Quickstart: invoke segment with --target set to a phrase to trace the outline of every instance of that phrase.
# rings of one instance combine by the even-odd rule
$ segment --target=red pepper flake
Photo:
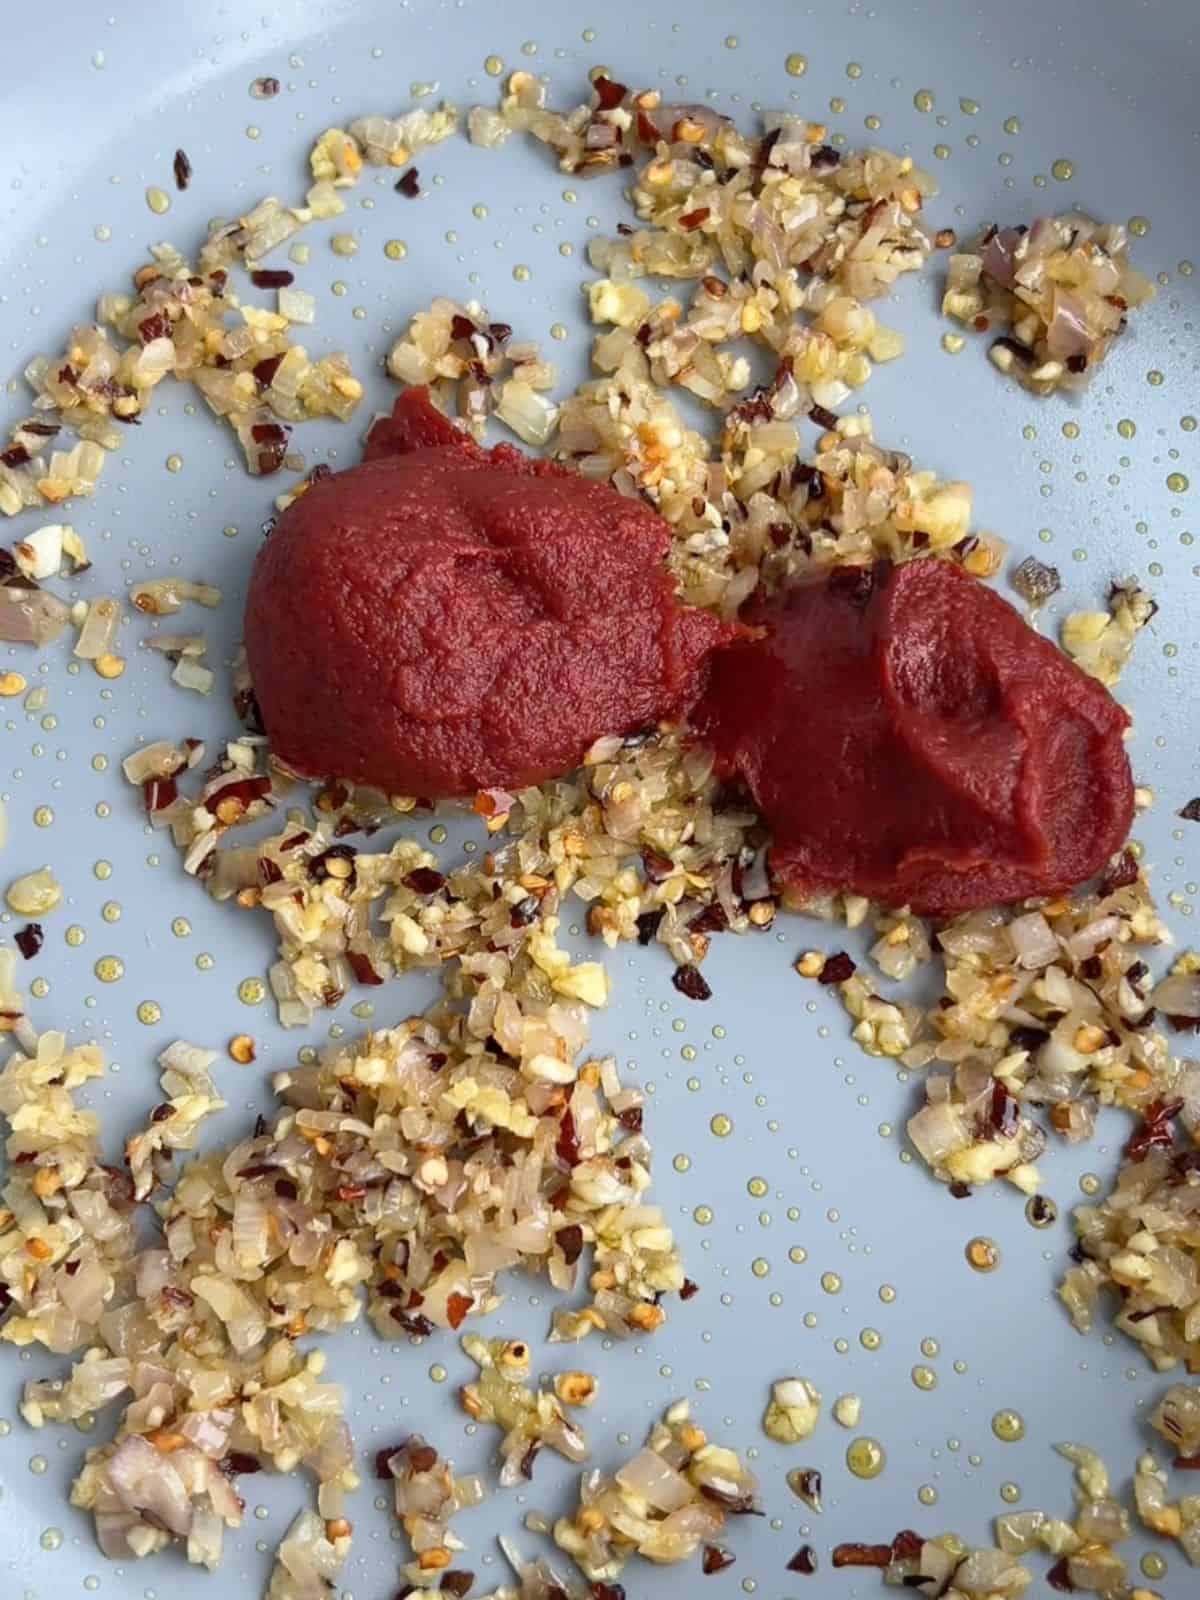
[[[343,860],[352,863],[357,854],[355,847],[345,844],[334,844],[309,862],[309,873],[318,882],[324,881],[331,876],[329,865],[332,860]]]
[[[1059,1559],[1046,1574],[1046,1580],[1050,1587],[1060,1592],[1074,1592],[1076,1587],[1070,1576],[1068,1560],[1065,1556]]]
[[[225,1476],[230,1477],[256,1473],[262,1470],[261,1463],[255,1455],[241,1451],[230,1451],[219,1461],[219,1468]]]
[[[273,98],[279,94],[281,86],[279,78],[271,76],[258,77],[252,82],[250,92],[256,98],[262,99]]]
[[[422,193],[419,182],[419,175],[417,167],[411,167],[399,178],[394,186],[396,191],[408,198],[418,198]]]
[[[815,424],[826,430],[832,430],[836,428],[838,421],[837,415],[826,407],[814,404],[808,412],[809,419]]]
[[[813,1575],[817,1570],[817,1560],[815,1551],[811,1545],[806,1544],[801,1546],[787,1564],[786,1570],[803,1575]]]
[[[1174,1460],[1173,1464],[1176,1469],[1181,1470],[1195,1470],[1200,1471],[1200,1454],[1188,1456],[1177,1456]]]
[[[699,1292],[699,1285],[690,1279],[685,1278],[679,1292],[680,1300],[687,1301],[691,1299]]]
[[[375,1455],[375,1477],[380,1480],[386,1481],[394,1477],[390,1469],[390,1462],[405,1451],[408,1441],[404,1441],[395,1446],[379,1449]]]
[[[616,1114],[617,1121],[624,1130],[631,1133],[641,1133],[643,1126],[643,1108],[639,1106],[632,1106]]]
[[[454,1595],[457,1600],[462,1600],[469,1592],[475,1581],[475,1573],[460,1569],[451,1569],[443,1573],[441,1580],[439,1593]]]
[[[406,1448],[412,1472],[421,1473],[431,1472],[437,1465],[438,1459],[437,1451],[418,1436],[413,1436],[407,1443]]]
[[[1103,877],[1099,886],[1099,894],[1103,898],[1121,888],[1131,885],[1137,881],[1139,868],[1137,858],[1127,849],[1108,870]]]
[[[728,917],[723,907],[716,901],[698,911],[688,924],[689,932],[710,934],[724,932],[728,927]]]
[[[892,1540],[891,1555],[894,1562],[919,1559],[924,1541],[920,1535],[911,1530],[900,1530]]]
[[[457,313],[452,316],[451,325],[451,338],[455,340],[470,340],[472,336],[480,331],[475,323],[469,318]]]
[[[240,802],[244,813],[254,801],[264,798],[270,791],[271,781],[268,776],[263,775],[239,780],[226,784],[209,795],[204,802],[205,808],[215,816],[219,816],[221,806],[231,800]]]
[[[258,858],[257,867],[257,873],[260,884],[266,886],[282,881],[283,875],[282,869],[271,858],[263,856]]]
[[[452,1330],[457,1330],[474,1306],[474,1297],[458,1293],[451,1293],[447,1299],[447,1318]]]
[[[541,1448],[541,1442],[535,1439],[530,1443],[520,1461],[519,1470],[522,1477],[528,1480],[532,1479],[534,1465]]]
[[[415,892],[426,895],[435,893],[445,886],[446,880],[445,875],[429,867],[417,867],[407,874],[402,881],[404,885]]]
[[[1200,823],[1200,795],[1187,802],[1177,814],[1183,819]]]
[[[193,170],[191,162],[185,151],[180,148],[175,151],[173,163],[174,176],[177,189],[182,192],[187,189],[191,179]]]
[[[703,1547],[701,1568],[704,1575],[710,1575],[721,1572],[734,1564],[736,1558],[728,1549],[712,1544],[708,1544]]]
[[[294,274],[288,269],[253,269],[250,274],[252,283],[257,287],[267,289],[287,287],[294,283]]]
[[[695,965],[687,964],[676,968],[672,978],[673,986],[687,998],[699,1001],[706,1001],[711,998],[712,992],[711,987]]]
[[[166,1120],[170,1118],[175,1114],[174,1107],[169,1103],[164,1102],[156,1106],[152,1112],[150,1119],[152,1123],[158,1123]]]
[[[638,137],[644,144],[655,145],[662,137],[662,133],[646,112],[639,109],[636,116],[636,129]]]
[[[595,1582],[590,1585],[589,1600],[626,1600],[626,1591],[624,1587],[618,1584],[610,1584],[599,1582]],[[558,1600],[556,1595],[553,1600]]]
[[[574,1223],[555,1232],[555,1241],[563,1253],[565,1263],[569,1266],[574,1264],[582,1253],[584,1238],[582,1227]]]
[[[171,321],[166,311],[159,311],[146,318],[138,324],[138,332],[143,345],[160,338],[169,337],[171,333]]]
[[[568,1106],[560,1120],[558,1134],[556,1140],[556,1156],[572,1169],[580,1160],[580,1146],[572,1112]]]
[[[1020,1108],[1019,1103],[1002,1082],[996,1081],[993,1086],[990,1103],[988,1119],[991,1129],[1003,1138],[1012,1138],[1016,1134],[1020,1121]]]
[[[659,907],[651,911],[642,914],[636,919],[637,935],[637,942],[643,947],[649,945],[655,937],[665,914],[665,907]]]
[[[179,794],[175,778],[171,777],[151,778],[143,783],[143,794],[145,809],[149,815],[165,809],[173,803]]]
[[[604,111],[613,109],[621,105],[628,91],[624,84],[604,76],[594,79],[593,87],[597,97],[598,109]]]
[[[843,1543],[834,1548],[831,1559],[833,1568],[852,1567],[886,1569],[892,1562],[892,1545],[868,1545],[860,1543]]]
[[[391,1312],[392,1318],[398,1322],[402,1328],[410,1334],[424,1336],[433,1332],[433,1324],[423,1314],[411,1312],[400,1307],[392,1307]]]
[[[659,884],[667,880],[675,870],[673,864],[669,858],[657,852],[647,849],[642,852],[642,863],[647,878],[651,883]]]
[[[375,969],[369,958],[363,953],[347,950],[346,956],[356,981],[360,984],[370,986],[377,986],[382,985],[384,981],[382,977]]]
[[[1125,1153],[1130,1162],[1141,1163],[1153,1148],[1171,1148],[1174,1142],[1173,1120],[1183,1108],[1184,1102],[1182,1098],[1154,1101],[1143,1111],[1143,1123],[1126,1144]]]
[[[701,226],[711,215],[711,208],[701,207],[680,216],[678,220],[681,227],[687,231],[693,231]]]
[[[15,934],[14,940],[23,957],[28,960],[34,958],[42,947],[44,936],[42,927],[39,923],[31,922]]]
[[[840,951],[826,957],[825,962],[817,980],[821,985],[830,985],[846,981],[853,976],[856,970],[856,964],[847,952]]]

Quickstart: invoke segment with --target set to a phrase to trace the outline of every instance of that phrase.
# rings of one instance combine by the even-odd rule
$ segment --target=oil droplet
[[[863,1329],[860,1334],[860,1343],[864,1349],[874,1352],[882,1347],[882,1336],[877,1330],[868,1327]]]
[[[40,1455],[36,1455],[31,1457],[28,1463],[29,1469],[34,1475],[43,1475],[47,1472],[49,1464],[46,1458]]]
[[[1164,382],[1164,375],[1159,369],[1152,369],[1147,372],[1147,381],[1151,386],[1156,387],[1162,386]]]
[[[705,1204],[702,1204],[695,1207],[693,1213],[693,1218],[698,1225],[705,1226],[711,1224],[714,1218],[714,1213],[711,1207]]]
[[[1140,1568],[1144,1576],[1151,1579],[1159,1579],[1166,1575],[1168,1565],[1165,1559],[1159,1552],[1151,1551],[1143,1555],[1140,1562]]]
[[[405,241],[398,239],[390,239],[385,243],[383,252],[388,259],[394,261],[404,260],[408,253],[408,248]]]
[[[785,62],[785,69],[788,75],[795,77],[801,77],[806,73],[808,66],[807,58],[803,55],[798,53],[792,53],[787,56]]]
[[[876,115],[872,114],[864,117],[864,126],[871,131],[877,131],[881,126],[881,119]]]
[[[797,1245],[790,1248],[788,1254],[789,1260],[794,1264],[802,1264],[807,1260],[808,1254],[807,1250],[803,1247]]]
[[[732,1120],[726,1113],[717,1113],[710,1119],[710,1130],[717,1137],[728,1137],[733,1131],[734,1125]]]
[[[1195,431],[1197,427],[1197,417],[1190,415],[1184,415],[1180,420],[1180,426],[1183,431],[1190,432]]]
[[[1003,1442],[1017,1442],[1025,1437],[1025,1423],[1020,1414],[1010,1409],[1004,1409],[995,1413],[990,1424],[995,1437]]]
[[[967,115],[974,115],[978,114],[980,107],[979,103],[970,98],[960,97],[959,102],[960,110]]]
[[[1015,116],[1009,116],[1002,124],[1003,131],[1007,134],[1011,135],[1015,135],[1019,133],[1021,129],[1021,125],[1019,119]]]
[[[36,808],[33,814],[33,819],[36,825],[43,828],[48,827],[54,823],[54,811],[48,806],[43,805]]]
[[[846,103],[843,97],[837,96],[833,96],[829,102],[830,110],[835,114],[840,114],[844,112],[846,108]]]
[[[827,1271],[821,1275],[820,1281],[821,1287],[827,1294],[834,1295],[842,1291],[843,1285],[843,1280],[837,1272]]]
[[[517,264],[512,270],[512,277],[519,282],[528,282],[532,275],[529,267],[524,264]]]
[[[429,837],[431,842],[439,845],[445,843],[448,836],[446,828],[441,824],[435,824],[429,831]]]
[[[112,230],[107,224],[98,224],[93,231],[94,238],[99,242],[108,242],[112,237]]]
[[[187,918],[181,916],[173,919],[171,925],[171,932],[178,938],[184,938],[190,936],[193,928]]]
[[[1139,237],[1144,237],[1151,231],[1151,225],[1149,219],[1139,214],[1129,219],[1128,227],[1129,232]]]
[[[760,1257],[754,1259],[751,1265],[751,1269],[754,1275],[760,1279],[769,1275],[770,1269],[770,1263],[765,1259]]]
[[[1187,476],[1179,472],[1171,472],[1166,479],[1166,486],[1171,493],[1181,494],[1187,492],[1190,486]]]
[[[1010,1481],[1002,1484],[999,1491],[1001,1499],[1008,1504],[1014,1504],[1018,1502],[1021,1496],[1020,1486]]]
[[[690,1170],[692,1162],[689,1156],[683,1153],[679,1153],[673,1159],[673,1166],[676,1171],[681,1173],[685,1173]]]
[[[933,153],[936,158],[942,160],[948,159],[951,153],[950,147],[944,144],[938,144],[933,147]]]
[[[1065,158],[1058,158],[1051,165],[1051,174],[1057,181],[1069,181],[1074,175],[1075,170],[1072,162]]]
[[[439,1363],[433,1363],[429,1369],[429,1376],[432,1382],[440,1384],[446,1381],[448,1374],[446,1367]]]
[[[1034,1195],[1026,1202],[1025,1215],[1031,1226],[1041,1229],[1052,1226],[1058,1216],[1057,1204],[1050,1198],[1040,1195]]]
[[[914,1384],[918,1389],[927,1392],[932,1391],[937,1385],[937,1375],[929,1366],[919,1365],[912,1368],[911,1376]]]
[[[482,203],[478,203],[472,207],[472,213],[477,219],[482,220],[488,216],[488,209],[486,205]]]
[[[41,1548],[47,1551],[56,1551],[61,1548],[63,1541],[63,1534],[58,1528],[48,1527],[41,1533],[39,1541]]]
[[[929,89],[920,89],[914,94],[913,103],[918,112],[929,113],[934,109],[935,101],[934,93]]]
[[[70,925],[65,932],[65,941],[69,946],[77,948],[86,941],[86,930],[80,925]]]
[[[763,1198],[768,1192],[769,1187],[766,1180],[761,1177],[752,1177],[747,1184],[748,1193],[755,1198]]]
[[[936,1504],[939,1498],[937,1488],[929,1483],[920,1486],[917,1492],[917,1498],[922,1505],[929,1507]]]
[[[138,1005],[136,1014],[139,1021],[145,1025],[153,1025],[161,1020],[162,1012],[161,1006],[153,1000],[145,1000]]]
[[[101,908],[102,917],[106,922],[115,923],[120,920],[122,913],[122,908],[118,902],[108,900]]]
[[[145,194],[146,203],[151,211],[159,215],[166,213],[170,209],[171,203],[170,196],[160,187],[151,186],[146,189]]]
[[[982,1236],[977,1236],[968,1242],[965,1251],[967,1261],[975,1270],[984,1273],[991,1272],[998,1266],[1000,1258],[999,1248],[993,1240]]]
[[[881,1474],[886,1463],[886,1454],[881,1444],[873,1438],[864,1436],[851,1442],[846,1451],[846,1460],[849,1470],[856,1476],[863,1479],[873,1479]]]
[[[485,58],[483,65],[486,73],[493,77],[499,77],[504,71],[503,59],[493,53]]]
[[[725,49],[733,50],[738,49],[739,41],[736,35],[730,35],[725,38],[724,43]]]
[[[262,979],[255,977],[249,977],[241,981],[238,987],[238,998],[246,1005],[258,1005],[265,999],[266,987]]]
[[[1062,433],[1064,437],[1071,439],[1078,438],[1080,431],[1078,424],[1073,421],[1066,421],[1062,426]]]
[[[884,1284],[879,1287],[878,1296],[880,1301],[886,1304],[890,1304],[895,1302],[897,1294],[896,1288],[889,1284]]]
[[[1135,436],[1137,431],[1135,422],[1131,419],[1123,418],[1117,422],[1117,431],[1120,437],[1127,440],[1132,440]]]
[[[556,323],[551,326],[550,331],[551,337],[557,341],[565,341],[569,336],[569,331],[565,325],[560,323]]]
[[[183,466],[183,458],[179,455],[173,453],[166,458],[165,465],[168,471],[175,474],[181,471]]]
[[[1084,1173],[1079,1180],[1079,1187],[1082,1193],[1090,1197],[1094,1197],[1100,1193],[1102,1186],[1102,1179],[1096,1173]]]
[[[102,772],[108,769],[108,759],[104,754],[98,753],[91,758],[91,766],[94,771]],[[56,719],[48,716],[43,722],[44,729],[49,723],[52,727],[57,725]]]
[[[118,981],[123,977],[125,969],[123,963],[119,957],[111,955],[99,958],[93,968],[96,977],[102,982],[111,983]]]

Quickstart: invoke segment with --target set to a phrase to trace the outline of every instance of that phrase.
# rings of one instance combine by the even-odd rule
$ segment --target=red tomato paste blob
[[[1129,719],[1105,689],[1033,630],[1005,600],[955,566],[927,558],[898,566],[841,569],[752,610],[745,620],[765,627],[765,637],[738,642],[718,656],[693,724],[717,749],[721,772],[743,777],[774,836],[770,865],[776,881],[808,896],[844,889],[933,916],[1067,890],[1098,872],[1127,836],[1133,809],[1133,783],[1122,737]]]
[[[245,639],[253,685],[273,751],[284,765],[307,777],[337,776],[398,793],[434,798],[533,784],[574,770],[594,739],[683,714],[702,686],[708,655],[741,630],[678,602],[666,564],[671,530],[646,506],[552,463],[528,458],[511,446],[480,448],[434,408],[425,390],[410,390],[372,431],[363,465],[318,480],[284,512],[257,556],[246,604]]]

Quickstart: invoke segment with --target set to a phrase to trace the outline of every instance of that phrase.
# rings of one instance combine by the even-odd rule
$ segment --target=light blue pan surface
[[[1050,622],[1136,571],[1162,605],[1119,692],[1136,713],[1135,771],[1159,799],[1138,829],[1181,944],[1188,941],[1200,862],[1200,828],[1174,815],[1200,787],[1196,714],[1200,633],[1200,436],[1180,421],[1199,409],[1200,250],[1200,54],[1195,7],[1156,0],[1018,0],[983,7],[940,0],[813,5],[607,0],[597,5],[360,0],[100,4],[63,0],[56,7],[6,6],[0,115],[0,344],[5,422],[24,414],[22,366],[51,348],[164,237],[193,249],[211,216],[303,188],[307,147],[326,125],[409,106],[411,85],[432,81],[462,105],[496,97],[485,58],[552,74],[559,104],[579,99],[591,65],[751,118],[752,107],[800,109],[848,136],[910,151],[943,185],[930,217],[956,229],[1077,205],[1109,219],[1148,218],[1135,257],[1162,285],[1083,398],[1034,401],[993,372],[978,341],[954,359],[941,349],[935,274],[904,282],[886,318],[909,334],[909,351],[865,390],[880,437],[945,475],[973,481],[978,523],[1060,566],[1065,584]],[[875,1594],[876,1575],[829,1572],[827,1551],[839,1539],[885,1539],[902,1526],[983,1538],[1008,1482],[1025,1505],[1070,1512],[1069,1468],[1049,1448],[1063,1438],[1091,1442],[1128,1479],[1158,1382],[1126,1341],[1075,1335],[1052,1297],[1083,1172],[1112,1173],[1127,1123],[1103,1118],[1095,1145],[1046,1155],[1059,1226],[1036,1234],[1009,1189],[958,1203],[906,1158],[902,1127],[916,1088],[854,1049],[840,1009],[789,970],[807,930],[785,918],[774,937],[714,944],[709,1005],[686,1004],[651,951],[615,957],[616,1000],[596,1031],[651,1091],[646,1124],[658,1151],[656,1183],[702,1291],[651,1344],[580,1351],[603,1386],[590,1422],[599,1463],[614,1464],[669,1400],[690,1395],[703,1423],[756,1455],[768,1517],[731,1531],[738,1565],[717,1578],[630,1567],[629,1596],[756,1592],[766,1600]],[[266,1075],[327,1031],[284,1035],[265,1006],[248,1012],[237,987],[272,957],[266,924],[213,905],[143,821],[118,766],[137,738],[228,732],[227,702],[178,692],[130,623],[123,640],[131,667],[111,689],[88,669],[68,676],[66,650],[0,660],[50,687],[46,712],[0,709],[0,783],[12,820],[3,876],[52,862],[68,893],[27,976],[49,980],[34,1019],[99,1039],[121,1069],[95,1097],[115,1144],[157,1098],[154,1055],[176,1036],[220,1049],[243,1029],[260,1040],[255,1066],[217,1065],[230,1106],[213,1133],[224,1140],[269,1098]],[[302,282],[320,301],[313,347],[346,348],[370,379],[369,411],[391,404],[379,360],[409,315],[438,293],[484,298],[492,315],[543,341],[564,322],[563,380],[582,377],[588,344],[580,296],[588,238],[623,215],[617,179],[574,183],[516,138],[498,155],[452,141],[418,159],[427,195],[415,204],[367,180],[344,220],[316,227]],[[241,593],[273,491],[235,466],[232,439],[163,385],[161,407],[110,462],[97,497],[71,509],[97,563],[78,593],[119,593],[131,578],[177,570],[220,585],[228,600],[208,629],[227,657],[238,636]],[[31,1432],[17,1416],[19,1385],[57,1362],[0,1347],[0,1590],[4,1598],[257,1596],[275,1543],[306,1494],[299,1480],[246,1479],[250,1511],[218,1577],[188,1569],[178,1553],[124,1569],[106,1562],[64,1495],[87,1440],[73,1429]],[[494,1438],[467,1434],[453,1396],[468,1367],[452,1339],[386,1348],[360,1329],[328,1343],[331,1368],[352,1393],[351,1424],[364,1455],[419,1427],[463,1468],[484,1466]],[[790,1371],[812,1376],[826,1396],[862,1394],[863,1428],[886,1445],[888,1468],[869,1484],[846,1471],[847,1434],[826,1417],[809,1446],[784,1451],[758,1428],[770,1379]],[[565,1504],[571,1475],[545,1455],[529,1492],[497,1494],[460,1524],[483,1589],[505,1575],[492,1538],[505,1529],[536,1551],[521,1516]],[[369,1475],[352,1511],[359,1533],[342,1589],[357,1600],[386,1600],[401,1556]],[[518,1280],[496,1325],[541,1344],[551,1297]],[[360,430],[310,424],[299,442],[339,466],[356,459]],[[813,1518],[785,1487],[784,1472],[800,1463],[823,1469],[827,1509]],[[962,1248],[973,1233],[996,1238],[1003,1262],[988,1278],[969,1271]],[[806,1523],[824,1564],[816,1580],[784,1572]],[[379,1017],[404,1015],[428,997],[417,983],[377,993]],[[1200,1577],[1169,1550],[1168,1600],[1197,1594]],[[1027,1419],[1024,1442],[1000,1444],[989,1423],[1001,1407]],[[174,149],[188,151],[195,177],[183,196],[170,181]],[[362,240],[353,260],[329,252],[327,235],[350,227]],[[105,954],[123,959],[126,977],[107,986],[92,971]],[[249,84],[266,73],[284,84],[276,100],[252,99]],[[148,185],[172,194],[168,216],[147,209]],[[27,512],[0,540],[54,519]],[[916,1364],[937,1371],[931,1393],[913,1385]],[[136,1019],[143,1000],[162,1006],[157,1026]],[[733,1119],[730,1137],[710,1133],[714,1113]],[[392,238],[408,242],[402,263],[383,254]],[[808,58],[803,77],[784,70],[791,53]]]

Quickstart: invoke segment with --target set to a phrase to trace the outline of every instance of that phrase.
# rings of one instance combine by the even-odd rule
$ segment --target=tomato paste
[[[932,915],[1064,891],[1095,874],[1128,836],[1134,790],[1123,738],[1129,719],[1105,689],[1032,629],[1005,600],[949,562],[925,559],[897,566],[843,568],[752,609],[745,619],[766,629],[762,638],[737,642],[714,659],[709,688],[693,719],[700,733],[716,746],[722,773],[743,778],[774,836],[770,864],[775,880],[808,897],[844,889]]]
[[[434,798],[533,784],[572,771],[597,736],[631,731],[686,710],[701,687],[709,653],[740,630],[678,602],[666,563],[671,530],[643,503],[507,445],[482,449],[433,407],[425,390],[408,390],[371,433],[363,465],[316,480],[283,514],[256,559],[247,601],[245,639],[253,685],[273,752],[285,766],[306,777],[338,776],[396,793]]]

